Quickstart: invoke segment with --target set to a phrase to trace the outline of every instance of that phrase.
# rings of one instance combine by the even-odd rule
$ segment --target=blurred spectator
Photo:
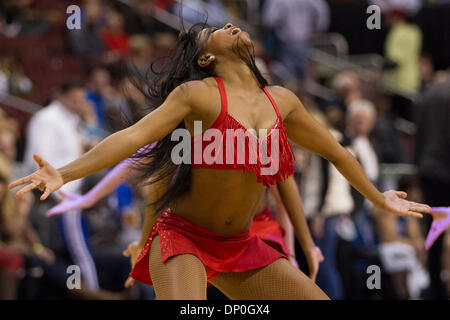
[[[124,243],[120,240],[123,232],[122,216],[118,204],[118,199],[114,193],[101,199],[90,208],[83,210],[82,214],[87,226],[89,233],[89,243],[93,258],[98,269],[99,282],[102,288],[116,292],[122,292],[124,289],[123,285],[128,277],[130,270],[130,264],[128,259],[122,255],[122,251],[126,249],[127,245],[139,238],[140,233],[128,242]],[[82,194],[86,193],[96,185],[106,173],[105,170],[94,174],[84,179],[81,190]]]
[[[100,35],[106,47],[106,53],[103,59],[104,62],[110,64],[116,62],[121,58],[125,57],[129,55],[129,45],[130,35],[125,32],[124,25],[124,21],[122,15],[118,12],[114,10],[108,10],[106,14],[106,26],[100,31]]]
[[[433,81],[434,80],[435,70],[432,56],[428,54],[422,54],[421,58],[420,59],[420,75],[421,81],[420,92],[424,92]]]
[[[432,85],[418,100],[416,104],[416,122],[417,126],[415,158],[417,166],[425,203],[431,206],[450,206],[450,200],[449,194],[450,186],[450,76],[443,82]],[[432,299],[448,299],[447,293],[441,277],[442,267],[442,258],[443,238],[442,234],[436,241],[429,251],[429,261],[428,268],[431,278],[431,287]],[[428,229],[431,225],[432,220],[430,215],[425,215],[425,219]]]
[[[0,130],[8,130],[14,133],[17,139],[19,135],[19,125],[16,119],[7,116],[7,115],[1,108],[0,110]]]
[[[417,219],[409,217],[399,217],[375,208],[372,213],[377,229],[378,236],[380,237],[380,243],[379,247],[383,270],[390,274],[391,279],[394,289],[396,299],[402,299],[419,298],[421,291],[429,285],[429,279],[428,275],[425,271],[426,263],[426,253],[424,245],[424,239]],[[418,181],[414,176],[402,176],[399,181],[397,189],[407,192],[408,196],[408,200],[419,202],[423,201],[421,192]]]
[[[104,129],[109,129],[108,114],[120,107],[122,98],[112,84],[110,72],[104,68],[96,68],[91,71],[87,92],[87,99],[94,105],[97,122]]]
[[[167,32],[171,32],[177,34],[178,31],[160,21],[154,17],[156,7],[166,10],[170,11],[174,1],[170,0],[136,0],[133,5],[134,11],[130,13],[126,22],[127,30],[131,33],[136,34],[134,33],[145,34],[152,37],[156,33]],[[160,2],[165,2],[164,4]]]
[[[363,99],[363,94],[361,86],[361,81],[358,75],[354,72],[345,70],[337,73],[333,78],[331,82],[331,86],[336,92],[336,97],[325,102],[325,113],[328,121],[333,128],[344,134],[346,134],[347,121],[346,116],[349,106],[354,103]]]
[[[388,61],[393,62],[393,69],[386,71],[386,79],[389,84],[396,86],[409,93],[415,93],[420,87],[420,73],[419,64],[422,47],[422,34],[421,30],[417,25],[407,22],[405,9],[396,8],[386,13],[386,21],[390,28],[385,43],[385,56]]]
[[[306,74],[306,68],[309,51],[309,38],[315,33],[327,30],[329,23],[329,8],[327,2],[323,0],[267,0],[264,5],[262,22],[267,26],[273,29],[279,41],[276,51],[280,54],[276,57],[285,68],[285,73],[284,77],[289,81],[298,80],[304,81]]]
[[[3,26],[1,30],[6,37],[16,37],[20,35],[25,35],[40,36],[48,29],[50,21],[57,19],[59,15],[50,9],[45,11],[37,11],[32,8],[33,0],[5,0],[0,2],[0,19]]]
[[[226,6],[219,0],[209,0],[201,2],[193,0],[185,0],[181,3],[175,3],[172,7],[171,11],[178,16],[181,13],[182,18],[187,21],[191,23],[207,22],[211,26],[222,27],[231,20],[231,16]]]
[[[59,96],[50,105],[36,113],[29,122],[27,134],[27,144],[24,161],[29,174],[38,168],[32,154],[37,154],[57,169],[81,156],[83,152],[82,132],[80,132],[80,122],[86,111],[85,86],[76,80],[67,80],[62,83]],[[83,271],[83,280],[90,289],[95,290],[99,288],[96,269],[88,249],[82,226],[80,210],[75,210],[61,216],[64,238],[74,261]],[[80,185],[82,180],[78,180],[69,183],[62,187],[62,191],[73,192],[79,192]]]
[[[423,0],[369,0],[369,3],[373,4],[378,5],[383,13],[389,12],[393,10],[401,10],[407,13],[412,15],[417,13],[420,9],[422,5]]]
[[[52,251],[43,245],[36,231],[32,226],[27,217],[34,200],[32,193],[28,193],[20,199],[15,199],[12,193],[7,190],[7,184],[10,180],[7,168],[0,153],[0,247],[0,260],[4,261],[5,256],[8,260],[5,268],[3,261],[0,267],[0,277],[2,278],[0,282],[0,295],[2,298],[15,299],[19,298],[26,299],[35,299],[38,297],[39,285],[44,276],[55,282],[59,275],[59,286],[65,289],[65,268],[60,265],[54,265],[55,257]],[[6,287],[2,287],[5,281]]]
[[[374,293],[368,292],[367,288],[362,284],[368,266],[377,262],[377,254],[376,249],[377,239],[373,224],[369,217],[370,209],[372,205],[358,192],[354,188],[350,187],[350,192],[353,202],[350,218],[343,221],[338,229],[340,237],[338,253],[338,265],[344,282],[345,296],[347,299],[366,298],[372,297]],[[370,101],[363,99],[358,95],[347,107],[345,133],[349,140],[349,149],[358,160],[370,180],[376,185],[378,181],[379,171],[379,167],[378,158],[369,137],[374,125],[376,117],[375,107]]]
[[[395,116],[391,111],[392,100],[389,96],[381,95],[379,100],[377,101],[378,111],[378,115],[376,119],[375,125],[370,135],[370,138],[379,157],[381,163],[401,163],[404,159],[399,133],[395,126]]]
[[[99,31],[105,23],[102,10],[101,0],[86,0],[83,2],[82,13],[83,16],[81,29],[67,30],[72,47],[76,54],[85,59],[88,64],[93,63],[90,60],[98,61],[104,52],[105,50],[105,46],[99,35]]]
[[[1,130],[0,128],[0,152],[2,153],[9,163],[11,179],[14,180],[18,178],[22,175],[23,171],[23,167],[20,163],[16,161],[17,150],[16,149],[16,137],[12,130],[5,129]]]
[[[353,209],[354,205],[351,193],[351,186],[333,165],[315,154],[309,154],[307,164],[302,171],[302,196],[305,200],[305,211],[311,220],[311,230],[316,243],[320,248],[326,260],[321,263],[317,277],[317,284],[333,299],[344,299],[344,290],[342,278],[337,266],[337,255],[340,226],[346,224]],[[329,130],[339,142],[344,145],[348,145],[348,142],[344,135],[334,129]]]
[[[136,69],[136,71],[140,74],[142,78],[150,81],[151,73],[148,74],[151,63],[153,56],[153,44],[151,38],[144,34],[136,34],[131,37],[130,42],[130,49],[131,53],[130,56],[130,60],[133,64]]]
[[[364,100],[357,100],[350,104],[347,115],[347,134],[351,140],[351,148],[356,156],[359,160],[365,172],[371,181],[375,183],[377,182],[379,174],[378,158],[372,143],[371,142],[369,136],[374,126],[376,118],[376,111],[374,106],[370,101]]]
[[[15,299],[17,296],[18,286],[19,280],[23,274],[23,266],[24,264],[23,257],[19,254],[13,251],[7,247],[4,241],[6,240],[3,231],[4,227],[3,216],[9,216],[14,213],[14,196],[8,191],[7,186],[10,180],[10,168],[7,160],[1,152],[0,154],[0,299]]]
[[[331,84],[332,88],[336,90],[337,96],[337,100],[335,104],[345,112],[346,112],[349,105],[355,101],[360,100],[363,98],[360,79],[356,73],[351,71],[343,71],[336,74],[333,79]]]
[[[1,55],[0,56],[0,96],[4,94],[8,94],[20,96],[25,96],[31,92],[32,88],[32,83],[30,79],[24,74],[22,65],[19,57],[19,53],[13,50],[8,50]]]

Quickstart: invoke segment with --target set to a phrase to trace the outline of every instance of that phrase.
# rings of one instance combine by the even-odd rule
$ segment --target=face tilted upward
[[[253,46],[252,41],[248,33],[229,23],[222,28],[215,28],[215,27],[203,29],[199,34],[198,39],[199,43],[204,43],[203,45],[202,52],[222,56],[236,57],[235,49],[241,50],[244,52],[249,50]]]

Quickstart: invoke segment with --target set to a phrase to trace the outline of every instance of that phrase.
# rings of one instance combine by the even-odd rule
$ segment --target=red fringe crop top
[[[221,97],[221,111],[218,117],[211,127],[201,134],[196,135],[191,138],[191,160],[192,167],[199,168],[228,169],[241,169],[255,174],[259,183],[269,186],[285,179],[294,173],[294,164],[295,158],[291,148],[283,122],[276,104],[266,88],[262,88],[274,107],[277,117],[275,124],[265,136],[259,138],[237,120],[227,112],[227,97],[222,78],[216,77]]]

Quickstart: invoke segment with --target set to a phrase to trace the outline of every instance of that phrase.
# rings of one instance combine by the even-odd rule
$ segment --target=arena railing
[[[0,104],[2,104],[13,109],[18,110],[24,112],[28,114],[33,114],[42,108],[42,106],[32,102],[28,101],[16,96],[8,94],[0,94]]]
[[[337,72],[350,70],[356,73],[365,81],[378,84],[381,90],[398,95],[406,99],[413,101],[417,96],[393,84],[385,82],[380,75],[382,71],[385,60],[380,54],[348,55],[348,44],[344,37],[334,33],[331,34],[323,34],[313,37],[311,42],[312,48],[309,54],[309,59],[314,62],[330,70],[330,75]],[[374,72],[375,69],[379,72]]]

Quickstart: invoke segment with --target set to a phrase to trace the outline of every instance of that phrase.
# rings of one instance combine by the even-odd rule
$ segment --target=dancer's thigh
[[[151,245],[149,261],[150,271],[157,299],[162,300],[206,300],[206,289],[207,277],[205,269],[201,261],[196,256],[189,254],[178,255],[170,258],[164,263],[162,262],[160,242],[160,237],[156,236],[153,240]]]
[[[308,277],[301,271],[295,267],[285,259],[282,258],[265,267],[244,272],[228,273],[222,273],[210,282],[231,299],[242,300],[252,299],[271,300],[316,300],[329,299],[323,291]]]

